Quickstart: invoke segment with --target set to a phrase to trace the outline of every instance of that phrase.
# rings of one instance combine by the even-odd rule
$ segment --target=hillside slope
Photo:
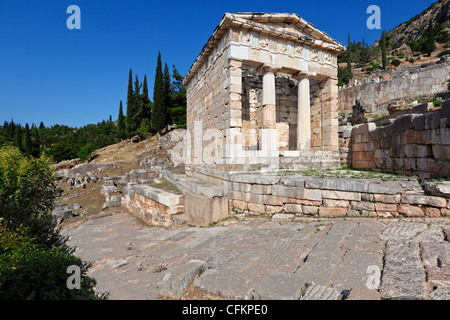
[[[427,28],[430,20],[443,24],[447,29],[450,28],[450,0],[438,0],[422,12],[409,20],[401,24],[390,31],[387,34],[390,38],[391,43],[398,46],[404,43],[407,43],[411,40],[419,40],[419,39]],[[374,46],[378,45],[378,40],[374,45]]]

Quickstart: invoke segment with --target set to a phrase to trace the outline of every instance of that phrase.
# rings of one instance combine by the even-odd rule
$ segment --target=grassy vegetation
[[[173,193],[177,195],[182,195],[182,193],[175,184],[174,184],[166,179],[163,178],[163,179],[158,180],[161,182],[157,182],[149,183],[148,185],[155,188],[160,189],[167,192]]]
[[[408,176],[399,174],[376,172],[378,171],[361,171],[352,169],[347,167],[342,167],[344,168],[339,169],[309,170],[296,171],[288,170],[284,172],[286,176],[287,175],[300,174],[304,176],[309,176],[321,178],[327,178],[325,177],[336,178],[340,178],[363,179],[380,179],[383,181],[394,181],[407,178],[416,180],[417,176]]]

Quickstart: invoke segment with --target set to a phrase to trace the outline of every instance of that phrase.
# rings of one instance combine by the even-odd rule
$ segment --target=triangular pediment
[[[265,31],[269,31],[274,34],[278,34],[282,37],[298,37],[300,40],[303,39],[309,42],[314,42],[320,44],[326,43],[330,44],[332,48],[338,51],[343,51],[345,47],[340,43],[322,31],[318,30],[315,26],[301,18],[297,14],[285,13],[234,13],[232,14],[227,14],[230,20],[235,22],[232,24],[239,27],[240,23],[243,29],[248,29],[249,27],[260,28]]]

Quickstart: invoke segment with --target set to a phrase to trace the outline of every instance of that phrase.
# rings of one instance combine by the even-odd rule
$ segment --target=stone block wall
[[[176,220],[173,219],[173,216],[184,211],[184,196],[170,193],[145,185],[129,184],[125,187],[123,187],[123,192],[121,205],[132,212],[144,221],[150,225],[155,226],[170,227],[176,225]]]
[[[437,217],[450,215],[450,201],[444,197],[429,196],[424,194],[417,181],[411,181],[385,182],[365,180],[333,178],[291,177],[246,175],[236,175],[232,177],[228,196],[230,200],[230,214],[246,212],[258,215],[267,215],[282,221],[292,221],[296,218],[303,217],[343,217],[347,216],[388,218],[395,217]]]
[[[450,100],[443,102],[441,109],[425,114],[412,114],[400,116],[390,125],[383,127],[376,127],[375,123],[362,124],[353,127],[349,147],[349,157],[348,162],[353,169],[367,169],[411,175],[417,175],[422,178],[437,177],[450,178]]]
[[[220,130],[225,138],[228,125],[235,113],[237,113],[233,119],[238,118],[236,115],[241,113],[240,102],[241,98],[240,94],[234,95],[230,94],[231,90],[236,90],[240,92],[240,88],[234,88],[238,79],[240,83],[240,75],[233,74],[241,69],[229,63],[227,53],[227,49],[223,44],[227,37],[226,35],[218,46],[214,55],[210,57],[209,63],[203,65],[197,76],[197,80],[192,82],[187,93],[187,130],[189,131],[191,140],[191,157],[196,156],[198,160],[201,160],[201,152],[202,148],[200,144],[204,147],[207,143],[203,141],[203,135],[206,130],[211,129],[215,129]],[[202,120],[202,127],[194,132],[194,121]],[[235,124],[240,126],[240,122]],[[194,145],[194,136],[196,143]]]
[[[368,112],[387,113],[387,108],[390,102],[396,100],[402,100],[417,99],[421,97],[429,97],[440,93],[447,92],[450,79],[450,60],[447,59],[435,64],[422,67],[418,66],[400,69],[394,74],[392,79],[386,81],[365,83],[360,85],[347,88],[341,88],[339,91],[339,107],[338,109],[340,114],[346,114],[351,113],[356,100],[362,101]]]

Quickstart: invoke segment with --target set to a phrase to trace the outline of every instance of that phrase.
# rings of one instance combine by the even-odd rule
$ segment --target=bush
[[[0,218],[4,219],[7,230],[16,230],[20,228],[27,228],[27,235],[36,239],[37,242],[47,248],[64,245],[66,241],[55,229],[56,225],[52,218],[51,214],[57,194],[53,174],[50,168],[51,160],[42,155],[40,158],[29,158],[23,155],[16,147],[9,146],[0,149]]]
[[[0,299],[91,299],[98,298],[93,290],[95,281],[86,276],[88,265],[72,255],[74,249],[67,246],[67,237],[63,237],[56,228],[56,224],[51,214],[56,196],[56,187],[50,166],[50,160],[43,155],[38,159],[24,156],[16,147],[9,146],[0,149]],[[70,290],[67,286],[67,281],[70,276],[67,272],[67,267],[74,264],[80,268],[80,289]]]
[[[409,61],[410,63],[414,63],[416,60],[414,58],[410,58]]]
[[[398,55],[399,58],[404,58],[405,57],[405,53],[404,52],[400,52]]]
[[[24,230],[14,232],[10,231],[0,222],[0,299],[41,300],[86,299],[103,299],[107,297],[106,295],[98,295],[94,292],[95,280],[89,278],[86,274],[90,264],[84,263],[79,259],[75,257],[62,247],[45,248],[36,243],[35,239],[28,237]],[[71,275],[67,271],[68,267],[74,265],[80,268],[80,289],[69,289],[67,285],[68,279]]]
[[[151,129],[150,125],[150,121],[146,118],[144,119],[143,119],[140,125],[140,126],[137,131],[138,134],[143,137],[147,137],[149,134]]]
[[[95,146],[91,143],[87,143],[86,145],[82,147],[78,154],[78,156],[82,162],[86,161],[92,158],[92,153],[96,150]]]
[[[442,106],[442,101],[440,100],[438,100],[434,98],[433,99],[428,101],[428,102],[432,102],[434,106],[438,106],[438,107]]]
[[[396,67],[398,67],[401,63],[401,61],[397,59],[395,59],[391,61],[391,65],[392,65]]]
[[[441,57],[445,55],[450,54],[450,49],[447,49],[445,50],[440,53],[439,53],[438,57]]]

